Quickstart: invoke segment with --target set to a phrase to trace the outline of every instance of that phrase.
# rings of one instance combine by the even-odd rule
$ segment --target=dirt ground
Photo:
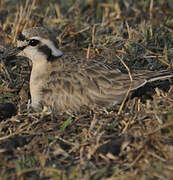
[[[115,180],[137,179],[146,180],[173,180],[173,91],[172,80],[161,81],[149,84],[135,92],[126,102],[111,108],[107,112],[100,110],[91,113],[90,109],[84,108],[78,115],[71,115],[64,113],[53,118],[49,114],[45,115],[31,112],[26,108],[30,98],[29,87],[29,80],[31,64],[25,57],[12,57],[0,61],[0,179],[5,180],[38,180],[54,179],[73,180]],[[77,55],[81,57],[92,58],[108,63],[112,68],[119,68],[123,73],[128,71],[122,63],[123,61],[131,71],[140,70],[148,70],[155,71],[173,68],[173,5],[172,0],[142,0],[138,1],[132,0],[28,0],[2,0],[0,4],[0,58],[7,49],[13,48],[16,44],[16,39],[19,32],[28,27],[39,26],[48,27],[56,33],[57,42],[59,47],[64,53]]]

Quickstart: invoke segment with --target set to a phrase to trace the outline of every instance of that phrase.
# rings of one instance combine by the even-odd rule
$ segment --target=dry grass
[[[7,119],[2,118],[0,122],[0,179],[68,179],[72,180],[81,179],[90,179],[94,180],[103,179],[111,180],[116,179],[136,179],[157,180],[173,179],[173,90],[169,81],[160,84],[158,88],[153,84],[138,91],[138,96],[128,100],[122,107],[116,106],[108,113],[100,111],[92,113],[85,109],[74,117],[64,114],[53,119],[48,115],[28,112],[26,107],[29,97],[28,85],[30,70],[29,63],[21,58],[6,59],[5,65],[8,70],[9,76],[8,78],[0,64],[0,102],[12,102],[18,105],[18,114]],[[132,0],[126,1],[102,0],[98,1],[90,0],[77,1],[73,0],[47,1],[37,0],[29,1],[5,0],[0,2],[0,50],[1,54],[15,42],[18,32],[27,27],[38,26],[45,26],[56,31],[60,49],[67,53],[72,53],[89,58],[96,58],[101,61],[105,61],[113,67],[117,67],[130,74],[130,71],[142,69],[157,70],[172,68],[173,58],[173,9],[172,0],[162,1],[145,0],[137,1]]]

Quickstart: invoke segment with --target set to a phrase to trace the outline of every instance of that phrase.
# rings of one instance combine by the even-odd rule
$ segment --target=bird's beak
[[[24,52],[23,51],[26,47],[27,46],[23,46],[21,47],[17,47],[16,50],[16,55],[20,56],[24,56]]]
[[[23,51],[24,50],[26,46],[22,46],[24,47],[17,47],[10,49],[6,49],[2,55],[0,55],[0,61],[2,61],[12,58],[10,57],[19,56],[24,56]]]
[[[10,49],[6,49],[2,55],[1,55],[0,59],[4,59],[14,56],[18,55],[21,51],[22,52],[25,47],[17,47]]]

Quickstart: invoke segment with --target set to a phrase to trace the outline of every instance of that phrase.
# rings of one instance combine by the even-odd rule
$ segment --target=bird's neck
[[[44,59],[40,58],[41,59],[37,59],[37,61],[33,62],[32,69],[32,75],[34,72],[34,76],[38,75],[39,76],[46,73],[47,71],[47,66],[48,62]]]
[[[46,72],[47,74],[47,61],[44,59],[36,59],[38,60],[34,62],[32,66],[32,69],[30,79],[30,90],[32,102],[32,106],[35,108],[36,108],[40,106],[41,99],[42,93],[41,95],[41,90],[44,86],[46,81],[47,76]]]

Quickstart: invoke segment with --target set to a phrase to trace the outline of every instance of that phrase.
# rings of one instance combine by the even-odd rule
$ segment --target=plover
[[[45,106],[58,111],[65,111],[69,110],[74,111],[79,111],[81,106],[87,106],[91,108],[96,107],[104,107],[104,108],[121,103],[130,87],[130,91],[133,91],[145,85],[146,83],[158,80],[169,78],[173,76],[173,71],[169,71],[165,70],[157,72],[147,71],[140,71],[137,73],[132,73],[132,83],[128,74],[124,73],[117,69],[112,68],[106,64],[93,59],[80,58],[73,55],[66,55],[60,50],[58,48],[55,37],[53,37],[51,32],[45,28],[41,27],[35,27],[23,30],[18,37],[17,46],[21,51],[20,54],[29,58],[32,62],[32,70],[30,80],[31,105],[36,109],[42,106]]]

